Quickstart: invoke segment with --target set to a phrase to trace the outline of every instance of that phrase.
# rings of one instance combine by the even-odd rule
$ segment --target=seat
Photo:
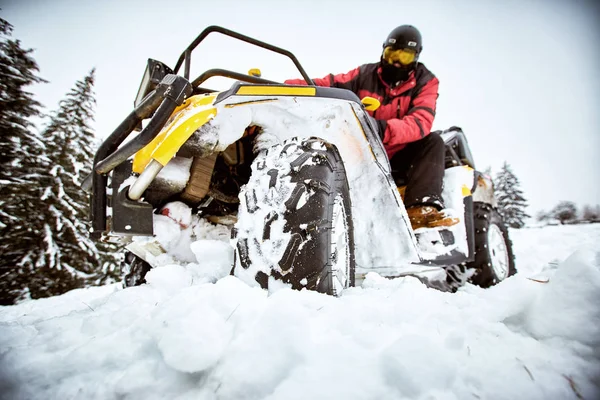
[[[475,163],[467,141],[466,137],[461,128],[454,126],[444,131],[437,131],[443,139],[446,145],[445,167],[448,168],[463,165],[467,165],[475,170]]]

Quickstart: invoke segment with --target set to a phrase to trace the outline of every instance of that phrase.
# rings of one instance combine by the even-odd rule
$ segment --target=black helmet
[[[397,27],[391,31],[383,45],[383,49],[380,61],[382,69],[382,79],[389,84],[394,86],[408,79],[410,72],[416,68],[419,55],[422,50],[422,40],[420,32],[414,26],[408,25],[403,25]],[[390,61],[389,57],[394,57],[392,54],[386,55],[389,52],[393,53],[403,51],[400,55],[396,55],[396,57],[401,57],[403,53],[409,53],[409,59],[405,61],[398,60],[397,62]],[[413,50],[408,52],[404,50]]]
[[[383,48],[392,47],[394,50],[399,49],[411,49],[415,50],[417,58],[422,50],[422,38],[420,33],[413,25],[401,25],[392,30],[383,44]]]

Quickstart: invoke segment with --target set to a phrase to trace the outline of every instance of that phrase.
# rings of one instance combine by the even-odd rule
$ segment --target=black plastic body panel
[[[112,213],[112,232],[122,235],[153,235],[153,205],[143,202],[130,200],[127,196],[128,186],[119,191],[119,189],[125,179],[131,176],[132,168],[131,161],[128,161],[121,164],[113,170],[111,185],[113,189],[113,195],[111,199]]]
[[[358,103],[362,106],[361,101],[355,93],[349,90],[337,88],[323,87],[318,87],[314,87],[316,91],[314,96],[305,96],[308,97],[319,97],[339,99]],[[235,82],[229,90],[220,93],[215,101],[215,105],[236,94],[241,87],[248,86],[252,86],[254,85],[249,85],[239,82]],[[276,84],[266,84],[260,86],[271,86],[280,87],[284,86],[295,87],[308,87],[306,86]],[[289,96],[301,97],[301,95],[294,94]],[[272,94],[264,96],[273,96]],[[280,97],[285,95],[276,95]],[[240,95],[244,97],[248,95]],[[261,96],[259,95],[251,95],[254,96]]]

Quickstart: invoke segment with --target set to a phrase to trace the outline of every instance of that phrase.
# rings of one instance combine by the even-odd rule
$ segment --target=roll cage
[[[282,55],[290,58],[308,85],[313,86],[315,85],[293,53],[289,51],[222,27],[213,25],[208,27],[201,32],[198,36],[184,51],[180,56],[173,71],[176,75],[183,64],[184,68],[183,78],[190,80],[191,58],[192,51],[211,33],[216,32],[248,43]],[[242,74],[234,71],[223,69],[211,69],[204,72],[191,82],[196,91],[200,91],[200,93],[212,92],[212,89],[201,88],[200,85],[210,78],[216,76],[221,76],[251,83],[264,84],[276,84],[277,82],[246,74]]]

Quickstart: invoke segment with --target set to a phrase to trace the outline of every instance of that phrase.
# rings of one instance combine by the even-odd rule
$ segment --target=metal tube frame
[[[301,74],[306,83],[311,86],[315,86],[312,80],[305,71],[293,53],[289,51],[239,33],[219,26],[212,25],[203,30],[200,34],[186,49],[180,56],[174,69],[174,72],[177,73],[185,61],[184,77],[189,80],[191,61],[191,52],[211,33],[216,32],[257,46],[273,52],[281,54],[291,59],[294,64]]]

